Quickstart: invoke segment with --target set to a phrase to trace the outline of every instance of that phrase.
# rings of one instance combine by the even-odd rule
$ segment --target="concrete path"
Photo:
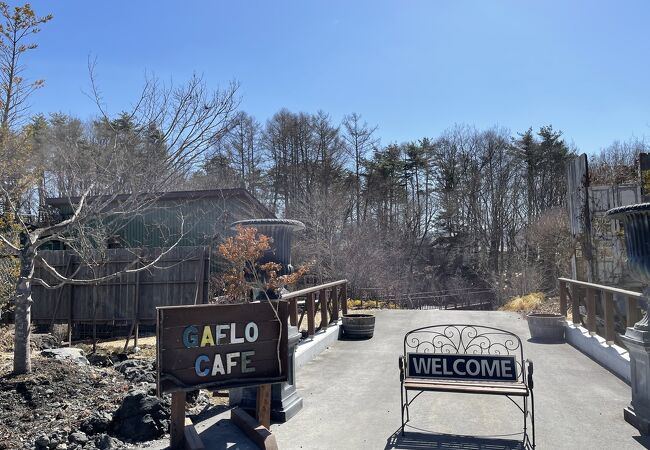
[[[411,419],[404,439],[397,433],[400,425],[398,356],[402,353],[403,335],[413,328],[442,323],[465,323],[486,325],[510,330],[522,338],[525,357],[533,360],[535,365],[536,428],[538,449],[618,450],[650,448],[650,439],[643,437],[623,420],[623,409],[630,401],[630,387],[583,354],[567,344],[543,344],[528,342],[529,334],[525,319],[514,313],[471,311],[384,311],[377,311],[375,337],[366,341],[338,341],[298,371],[297,387],[304,400],[304,409],[287,423],[271,425],[280,449],[328,450],[403,449],[505,450],[521,448],[522,415],[506,397],[458,394],[424,393],[411,405]],[[230,421],[228,411],[203,420],[196,426],[207,449],[252,449],[257,448]],[[146,447],[150,449],[164,449],[169,440],[162,440]]]
[[[623,409],[630,401],[630,387],[593,361],[567,344],[543,344],[528,342],[529,334],[525,319],[514,313],[470,311],[383,311],[377,312],[375,336],[369,341],[340,341],[307,364],[298,372],[297,387],[304,400],[304,409],[289,422],[271,426],[281,449],[495,449],[521,448],[522,414],[505,397],[458,394],[424,393],[412,404],[410,426],[404,439],[397,432],[400,425],[398,357],[402,350],[404,333],[414,328],[440,323],[465,323],[486,325],[507,329],[519,335],[524,343],[524,355],[535,362],[536,429],[538,449],[597,449],[614,450],[650,448],[650,439],[639,437],[637,430],[623,421]]]

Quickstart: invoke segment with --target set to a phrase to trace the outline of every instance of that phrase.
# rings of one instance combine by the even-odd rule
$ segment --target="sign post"
[[[182,448],[185,440],[185,392],[200,389],[227,389],[235,387],[266,385],[270,394],[270,384],[286,381],[288,373],[288,351],[287,342],[288,304],[284,301],[266,301],[234,305],[206,305],[157,307],[157,381],[158,395],[172,392],[172,414],[170,427],[171,448]],[[265,419],[265,427],[271,425]],[[266,408],[270,410],[270,395],[269,404]]]

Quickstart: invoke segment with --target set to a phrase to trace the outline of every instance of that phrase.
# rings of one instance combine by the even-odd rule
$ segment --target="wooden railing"
[[[642,294],[638,292],[565,278],[558,278],[561,314],[566,316],[570,302],[572,320],[574,324],[583,324],[592,335],[598,334],[610,344],[617,340],[616,325],[616,311],[614,299],[614,293],[626,299],[625,320],[621,322],[625,326],[630,327],[640,320],[642,314],[637,303]],[[600,309],[604,325],[599,333],[597,321],[597,313]],[[584,307],[586,312],[586,321],[582,316],[580,310],[581,303]]]
[[[303,318],[307,317],[307,332],[310,337],[314,336],[317,331],[321,329],[327,329],[329,324],[336,323],[341,315],[347,314],[347,280],[340,280],[296,291],[282,295],[282,300],[287,300],[289,303],[289,320],[291,325],[300,328],[303,323]],[[320,325],[316,328],[316,315],[320,314]]]
[[[364,302],[372,307],[380,308],[380,301],[386,306],[394,305],[398,308],[405,309],[491,309],[494,298],[494,291],[487,289],[470,289],[472,288],[446,290],[442,291],[412,292],[392,293],[383,291],[379,288],[362,288],[360,299],[362,308]]]

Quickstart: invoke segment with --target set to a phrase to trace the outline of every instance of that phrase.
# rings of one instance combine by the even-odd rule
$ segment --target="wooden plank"
[[[571,279],[563,278],[559,278],[558,280],[568,283],[573,286],[573,285],[587,287],[591,287],[600,290],[608,292],[620,294],[637,298],[643,297],[641,293],[613,287],[609,286],[586,282]]]
[[[322,329],[328,329],[328,320],[327,297],[327,291],[323,288],[319,293],[320,312],[321,318],[321,325],[320,325]]]
[[[501,395],[524,396],[528,396],[529,391],[525,386],[521,387],[517,386],[498,386],[460,385],[428,383],[405,382],[404,387],[408,390],[435,391],[442,392],[468,393],[475,394]]]
[[[308,331],[308,336],[313,337],[315,334],[315,302],[313,293],[308,293],[306,300],[307,313]]]
[[[641,314],[637,302],[637,298],[628,296],[626,305],[627,327],[633,327],[641,318]]]
[[[596,334],[597,331],[596,326],[596,306],[595,293],[594,289],[589,287],[590,288],[586,288],[586,298],[587,320],[587,328],[589,332],[592,336]]]
[[[266,450],[278,450],[278,447],[275,438],[267,428],[260,424],[252,417],[242,409],[238,407],[231,410],[231,420],[236,425],[261,449]]]
[[[271,384],[265,384],[258,386],[257,390],[256,409],[256,413],[258,422],[262,425],[268,429],[270,429],[271,396]]]
[[[185,450],[205,450],[205,447],[198,434],[191,419],[188,417],[185,418],[184,437],[184,446]]]
[[[283,295],[283,299],[286,300],[296,297],[302,297],[310,293],[315,293],[323,289],[328,289],[332,287],[340,285],[344,285],[348,281],[344,279],[308,288],[291,292]]]
[[[560,308],[560,314],[561,314],[566,317],[567,315],[567,293],[566,284],[564,281],[560,280],[558,282],[559,286]]]
[[[604,317],[605,315],[605,338],[608,344],[613,344],[615,339],[615,328],[614,317],[615,313],[613,297],[613,292],[606,292],[605,294]]]
[[[579,306],[580,286],[573,284],[571,286],[571,300],[572,320],[574,324],[580,324],[581,320]]]
[[[185,439],[185,413],[186,393],[182,391],[177,392],[173,392],[171,400],[170,429],[170,448],[175,450],[183,448]]]

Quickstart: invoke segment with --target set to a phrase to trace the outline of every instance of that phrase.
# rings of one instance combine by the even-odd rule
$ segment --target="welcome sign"
[[[516,381],[517,377],[515,356],[455,354],[410,353],[407,355],[408,361],[408,377],[474,380],[507,381]]]
[[[228,305],[209,305],[157,307],[157,351],[158,393],[194,390],[200,388],[230,388],[287,381],[287,329],[288,307],[285,301]]]

